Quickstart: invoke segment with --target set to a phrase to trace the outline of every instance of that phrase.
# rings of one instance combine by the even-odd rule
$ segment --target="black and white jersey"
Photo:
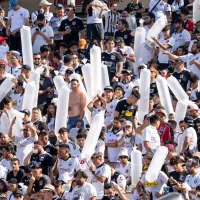
[[[118,20],[121,18],[121,14],[117,12],[118,13],[113,14],[115,13],[112,13],[112,11],[109,11],[105,13],[104,16],[105,24],[104,31],[110,33],[115,33],[115,32],[117,29]]]

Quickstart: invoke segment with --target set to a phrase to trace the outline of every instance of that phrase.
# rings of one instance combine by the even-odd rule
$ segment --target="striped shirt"
[[[105,22],[105,32],[112,33],[114,33],[117,29],[118,20],[121,18],[121,14],[117,12],[116,14],[115,14],[110,11],[109,11],[104,14]]]
[[[68,16],[63,16],[62,18],[58,18],[55,14],[51,19],[49,24],[52,28],[54,32],[54,38],[56,40],[62,40],[63,38],[63,37],[57,34],[55,34],[55,32],[58,32],[58,30],[62,21],[68,18],[66,17]]]

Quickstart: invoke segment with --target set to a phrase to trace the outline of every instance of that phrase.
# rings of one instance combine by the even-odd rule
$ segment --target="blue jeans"
[[[70,131],[71,129],[76,127],[77,122],[80,118],[80,116],[76,116],[78,117],[70,117],[68,118],[67,127]],[[84,123],[82,119],[82,127],[84,127]]]

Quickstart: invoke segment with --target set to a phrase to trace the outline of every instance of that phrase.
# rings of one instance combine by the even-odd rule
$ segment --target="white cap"
[[[189,107],[190,110],[199,110],[198,106],[196,105],[198,104],[193,104],[195,103],[189,105]]]
[[[41,0],[40,4],[39,5],[39,6],[48,5],[49,6],[53,4],[51,3],[46,0]]]
[[[127,156],[129,159],[128,150],[125,148],[121,148],[119,154],[119,156],[117,157],[123,156]]]
[[[51,101],[51,103],[54,103],[57,107],[58,98],[53,98]]]

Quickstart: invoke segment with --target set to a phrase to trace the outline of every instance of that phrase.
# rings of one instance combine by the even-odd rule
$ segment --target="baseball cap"
[[[122,75],[124,73],[128,73],[130,76],[132,74],[131,70],[125,69],[122,70]]]
[[[18,0],[10,0],[9,3],[9,9],[11,10],[12,9],[18,4]]]
[[[133,127],[131,126],[133,126],[131,122],[127,120],[127,121],[124,122],[124,127],[129,126]]]
[[[22,65],[21,69],[22,69],[26,70],[31,71],[31,67],[28,65]]]
[[[65,7],[61,4],[57,4],[56,7],[57,8],[63,8]]]
[[[184,63],[184,61],[180,58],[176,59],[175,58],[174,63]]]
[[[27,109],[23,109],[25,110],[19,111],[21,112],[29,116],[30,116],[30,111]]]
[[[106,86],[104,89],[105,92],[107,90],[114,91],[113,87],[111,86]]]
[[[190,104],[188,108],[191,110],[199,110],[198,106],[196,105],[198,104]]]
[[[43,191],[52,191],[55,195],[55,187],[54,186],[50,184],[46,184],[42,190]]]
[[[7,38],[8,40],[8,37],[4,37],[0,36],[0,42],[2,42],[6,40]]]
[[[20,53],[17,51],[11,51],[11,54],[16,57],[19,58],[20,57]]]
[[[8,182],[8,183],[13,184],[18,184],[18,180],[15,178],[11,178]]]
[[[114,93],[116,89],[119,88],[122,90],[123,94],[125,93],[123,87],[121,85],[117,85],[116,87],[115,85],[114,91]]]
[[[37,145],[43,146],[43,142],[40,140],[38,140],[33,143]]]
[[[48,5],[49,5],[49,6],[53,4],[51,3],[46,0],[41,0],[40,4],[39,5],[39,6]]]
[[[124,39],[121,37],[117,37],[115,41],[117,45],[122,45],[120,44],[124,43]]]
[[[175,148],[173,144],[168,144],[164,145],[169,149],[167,150],[173,150]]]
[[[41,21],[45,19],[45,18],[44,14],[41,14],[41,13],[37,15],[37,20],[41,20]]]
[[[193,118],[191,116],[187,116],[184,118],[184,122],[189,124],[193,124]]]
[[[129,158],[128,151],[126,148],[121,148],[119,154],[118,158],[119,157],[120,158],[122,156],[127,156],[125,157]]]

